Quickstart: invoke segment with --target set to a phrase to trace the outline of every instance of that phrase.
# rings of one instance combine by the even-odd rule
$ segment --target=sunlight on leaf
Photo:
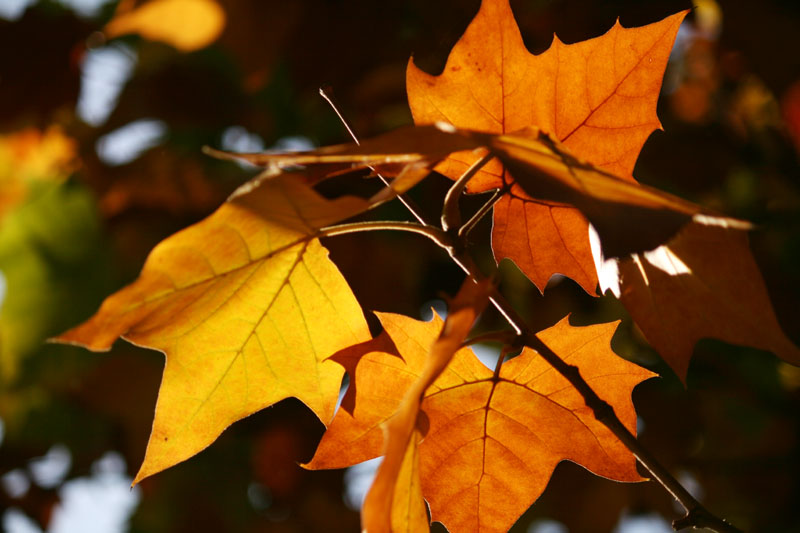
[[[669,242],[653,251],[616,261],[610,260],[599,267],[602,274],[600,280],[601,290],[613,292],[627,309],[645,337],[684,382],[696,341],[711,337],[728,342],[771,351],[787,362],[800,366],[800,350],[784,335],[773,310],[761,274],[750,252],[747,233],[739,230],[694,222],[684,228]]]
[[[406,392],[396,413],[384,424],[384,459],[379,468],[374,482],[367,496],[362,509],[362,529],[369,533],[389,533],[403,531],[414,532],[428,530],[428,518],[420,487],[418,443],[423,436],[416,428],[421,402],[427,389],[446,368],[468,335],[475,321],[488,302],[491,283],[487,281],[477,283],[467,278],[448,308],[448,315],[441,332],[431,348],[422,371],[417,379]]]
[[[430,505],[432,517],[452,530],[506,531],[543,491],[557,463],[569,459],[599,475],[620,481],[640,481],[633,455],[594,416],[579,393],[530,349],[503,365],[498,380],[467,348],[458,350],[450,364],[426,392],[417,426],[425,437],[419,445],[419,470],[423,495]],[[358,353],[352,350],[337,357],[355,379],[308,468],[340,468],[377,456],[382,450],[381,425],[392,416],[426,364],[427,346],[436,339],[442,327],[441,319],[423,323],[403,316],[380,313],[385,333]],[[636,416],[631,400],[632,387],[655,374],[615,356],[608,345],[616,327],[615,323],[573,328],[565,319],[538,336],[570,364],[578,366],[585,380],[609,402],[628,429],[635,432]]]
[[[371,338],[362,313],[348,286],[315,236],[316,229],[364,210],[366,201],[351,196],[328,201],[292,177],[277,177],[263,182],[225,204],[210,217],[166,239],[152,250],[137,281],[108,298],[93,318],[55,340],[83,345],[93,350],[108,350],[117,337],[164,352],[167,359],[152,432],[144,462],[135,482],[184,460],[208,446],[231,423],[290,396],[300,399],[326,424],[333,416],[343,373],[342,367],[326,358],[342,348]]]
[[[566,46],[555,37],[549,50],[537,56],[527,51],[507,0],[483,0],[480,10],[452,50],[442,75],[432,76],[418,69],[411,58],[408,64],[406,81],[409,103],[416,124],[446,121],[458,127],[493,133],[510,133],[533,125],[559,140],[576,155],[616,175],[628,178],[643,144],[652,131],[661,127],[655,113],[662,76],[677,29],[686,11],[641,28],[624,29],[619,23],[601,37]],[[511,193],[495,204],[492,244],[496,259],[511,258],[542,291],[552,275],[558,272],[575,280],[589,293],[594,295],[597,279],[589,246],[587,222],[578,212],[567,206],[534,200],[528,195]],[[486,191],[514,181],[498,163],[488,165],[469,185],[470,192]],[[456,153],[436,169],[452,178],[460,176],[477,157]]]

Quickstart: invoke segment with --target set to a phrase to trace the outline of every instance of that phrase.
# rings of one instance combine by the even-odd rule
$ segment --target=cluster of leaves
[[[769,349],[791,362],[800,362],[797,350],[780,331],[742,234],[748,226],[629,181],[637,153],[657,123],[655,103],[668,53],[683,14],[635,31],[616,26],[603,37],[568,47],[556,41],[550,51],[537,57],[526,52],[506,1],[486,1],[450,56],[443,76],[430,77],[409,63],[407,86],[416,123],[444,122],[484,133],[442,127],[409,129],[354,147],[336,147],[305,155],[243,157],[272,168],[238,192],[210,218],[171,237],[153,250],[137,282],[109,298],[94,318],[58,338],[97,350],[108,349],[117,337],[165,352],[167,359],[152,436],[137,481],[184,460],[211,444],[229,424],[285,397],[299,397],[325,422],[332,419],[344,368],[355,378],[346,400],[309,467],[341,467],[387,453],[362,515],[368,531],[418,530],[429,522],[422,498],[429,502],[432,518],[453,529],[504,530],[538,497],[558,461],[569,458],[604,476],[622,481],[639,481],[631,451],[595,419],[586,398],[528,348],[508,363],[501,357],[493,375],[460,347],[492,290],[467,282],[444,327],[397,316],[381,316],[385,334],[372,341],[360,307],[318,240],[319,236],[370,229],[394,229],[387,225],[330,226],[376,204],[349,196],[327,201],[303,182],[315,178],[282,173],[281,167],[303,164],[405,165],[381,201],[416,183],[432,167],[458,180],[444,206],[442,234],[430,232],[428,224],[404,228],[435,235],[452,255],[470,227],[459,223],[458,194],[495,189],[493,249],[497,258],[511,257],[541,289],[555,272],[571,276],[590,292],[599,283],[620,297],[648,338],[682,377],[695,342],[706,335]],[[651,375],[607,353],[613,328],[575,329],[563,322],[538,337],[563,360],[569,360],[618,412],[629,431],[636,422],[629,396],[634,385]],[[734,303],[745,281],[755,313]],[[600,249],[591,250],[589,224],[599,237]],[[443,242],[448,230],[455,230],[459,242]],[[378,429],[386,423],[385,444]],[[393,375],[405,383],[390,384]]]
[[[618,295],[648,339],[683,379],[695,341],[708,336],[771,350],[790,363],[800,362],[797,350],[779,329],[747,244],[746,225],[631,181],[631,171],[641,146],[656,126],[655,103],[664,66],[682,13],[649,27],[627,30],[617,25],[604,37],[571,46],[555,42],[547,53],[534,57],[526,52],[506,1],[483,0],[482,9],[454,49],[442,76],[432,78],[409,63],[407,84],[412,112],[418,125],[444,120],[460,129],[418,126],[363,143],[292,156],[242,156],[247,160],[272,167],[262,178],[240,190],[210,218],[169,238],[153,250],[137,282],[110,297],[91,320],[59,338],[103,351],[118,337],[165,352],[167,361],[147,455],[136,481],[183,461],[209,445],[233,422],[289,396],[299,398],[330,426],[309,468],[338,468],[385,453],[387,457],[363,513],[368,530],[418,529],[429,522],[422,498],[429,502],[432,518],[455,530],[505,530],[539,496],[558,461],[570,459],[603,476],[621,481],[639,481],[632,453],[596,418],[585,397],[529,347],[491,373],[462,345],[486,298],[498,299],[490,285],[465,283],[465,294],[454,301],[446,322],[421,323],[398,315],[379,315],[385,332],[373,340],[360,307],[318,238],[353,231],[398,228],[425,234],[462,262],[472,220],[462,224],[457,202],[461,192],[498,191],[481,215],[494,208],[493,247],[496,259],[511,258],[541,290],[555,272],[574,278],[589,294],[599,285]],[[611,405],[630,432],[636,425],[629,392],[651,374],[616,357],[608,350],[613,325],[574,328],[564,321],[537,336],[551,351],[579,369],[582,377]],[[457,183],[445,203],[442,230],[427,224],[333,225],[403,192],[434,169],[457,180],[477,161],[482,166]],[[373,168],[394,178],[389,189],[367,200],[349,196],[327,200],[308,185],[332,173],[326,165],[345,162]],[[342,408],[333,416],[344,370],[353,378]],[[322,166],[322,171],[285,172],[297,164]],[[589,223],[600,239],[593,250]],[[385,444],[379,427],[388,427]]]

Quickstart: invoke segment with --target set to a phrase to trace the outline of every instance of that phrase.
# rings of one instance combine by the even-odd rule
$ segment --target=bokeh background
[[[207,451],[129,490],[129,482],[144,457],[164,356],[119,342],[105,355],[43,341],[88,317],[106,296],[135,277],[149,250],[164,237],[209,214],[255,170],[202,156],[203,144],[238,151],[306,147],[347,141],[342,125],[316,91],[329,83],[357,132],[366,137],[411,122],[404,91],[404,69],[411,53],[422,68],[438,74],[450,49],[478,9],[479,0],[198,0],[187,15],[136,18],[137,8],[164,0],[0,0],[0,528],[8,532],[358,532],[358,508],[375,462],[343,471],[307,472],[297,465],[309,460],[325,427],[300,402],[289,399],[233,425]],[[655,132],[644,148],[634,173],[638,179],[759,225],[750,239],[782,325],[794,342],[800,342],[800,53],[800,4],[793,0],[653,0],[513,0],[512,4],[528,48],[536,54],[548,48],[554,32],[567,44],[602,34],[619,18],[624,26],[642,25],[694,6],[679,34],[666,76],[658,110],[666,132]],[[642,440],[708,507],[748,531],[800,531],[796,502],[800,499],[800,371],[766,353],[709,340],[698,343],[685,387],[648,346],[615,299],[587,297],[571,280],[554,279],[543,296],[510,264],[502,264],[502,284],[520,312],[538,329],[550,326],[571,311],[575,323],[624,320],[613,344],[618,353],[662,374],[634,390]],[[414,236],[363,234],[325,241],[365,309],[397,312],[420,318],[460,285],[462,275],[439,250]],[[561,463],[541,499],[515,525],[513,531],[532,533],[592,532],[661,533],[679,513],[670,498],[657,484],[619,484],[596,477],[575,464]],[[434,176],[410,193],[430,217],[436,217],[448,181]],[[475,238],[474,254],[487,270],[490,266],[487,220]],[[391,204],[373,214],[400,220],[408,215]],[[487,311],[482,328],[502,327],[500,319]],[[482,198],[469,198],[464,209],[476,209]]]

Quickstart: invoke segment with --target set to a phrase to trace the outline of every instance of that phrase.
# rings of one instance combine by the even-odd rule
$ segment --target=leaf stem
[[[514,349],[514,347],[507,345],[501,349],[501,353],[498,355],[498,359],[495,364],[493,375],[493,379],[496,383],[500,378],[501,369],[504,362],[509,353]]]
[[[398,222],[386,221],[367,221],[342,224],[322,228],[317,232],[317,236],[322,237],[328,237],[353,233],[384,230],[395,231],[404,231],[423,235],[430,239],[439,246],[446,249],[449,247],[449,237],[441,230],[433,226],[414,222],[396,221]]]
[[[445,196],[441,218],[441,223],[443,230],[448,231],[461,226],[461,214],[459,206],[459,199],[469,181],[476,175],[479,170],[489,162],[494,156],[490,153],[487,153],[475,162],[452,185]]]
[[[321,97],[326,100],[336,114],[351,137],[356,144],[360,146],[360,141],[349,122],[344,116],[340,110],[337,99],[334,96],[332,87],[328,85],[323,85],[319,90]],[[422,215],[418,206],[409,198],[403,194],[396,196],[401,202],[420,224],[428,226],[429,224]],[[390,183],[382,174],[378,172],[371,166],[367,167],[374,171],[378,178],[388,187]]]
[[[633,454],[639,462],[666,491],[670,493],[685,509],[687,515],[674,521],[673,526],[676,530],[688,527],[704,527],[720,533],[742,533],[739,529],[712,514],[699,503],[636,438],[618,418],[612,406],[599,397],[581,375],[578,368],[567,363],[544,343],[495,287],[489,299],[493,306],[501,313],[525,344],[538,352],[540,356],[567,380],[579,392],[597,420],[606,426]],[[449,233],[435,227],[411,222],[356,222],[319,229],[318,236],[332,236],[365,231],[385,230],[404,231],[424,235],[446,251],[465,273],[476,282],[485,278],[472,260],[457,243]],[[502,352],[495,368],[495,376],[498,377],[506,353]]]
[[[503,187],[503,188],[495,190],[493,194],[485,204],[465,223],[459,228],[458,233],[459,239],[464,239],[493,207],[498,200],[506,193],[508,189],[507,187]]]

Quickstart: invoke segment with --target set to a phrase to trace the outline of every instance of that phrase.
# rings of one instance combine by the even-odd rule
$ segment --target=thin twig
[[[333,93],[332,87],[325,85],[319,88],[320,95],[326,100],[336,114],[351,137],[356,144],[360,146],[360,141],[349,122],[344,116],[340,110],[338,103]],[[417,220],[421,224],[426,225],[430,225],[422,215],[418,206],[409,198],[404,193],[397,196],[400,201]],[[390,186],[389,181],[380,173],[376,171],[373,167],[368,166],[386,186]]]

